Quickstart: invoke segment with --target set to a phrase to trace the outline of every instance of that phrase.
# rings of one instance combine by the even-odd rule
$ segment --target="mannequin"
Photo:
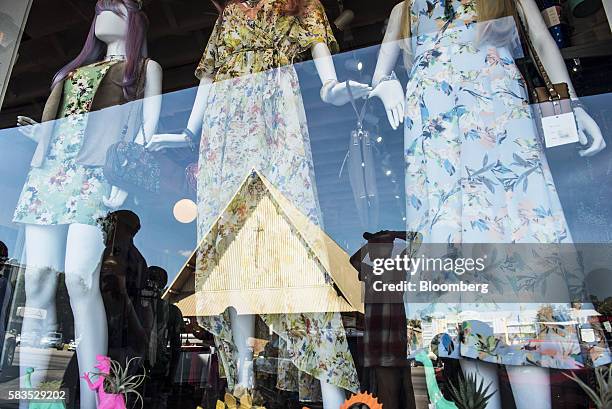
[[[299,54],[308,51],[312,54],[322,85],[321,96],[324,102],[339,106],[350,101],[350,97],[345,83],[338,82],[329,46],[337,47],[319,0],[263,0],[259,1],[227,1],[196,73],[200,80],[195,102],[185,132],[177,135],[169,134],[155,135],[147,146],[152,150],[190,146],[201,129],[199,192],[199,237],[205,234],[215,216],[219,214],[251,167],[263,170],[275,185],[306,214],[314,220],[320,220],[318,206],[313,186],[314,182],[310,149],[297,76],[290,65]],[[239,315],[231,310],[222,317],[205,317],[215,321],[211,328],[231,328],[231,344],[226,349],[235,350],[233,362],[224,362],[226,367],[236,366],[236,386],[249,388],[253,386],[252,349],[248,342],[254,333],[255,315]],[[335,369],[314,369],[321,381],[321,392],[325,409],[338,409],[345,399],[342,389],[321,377],[341,377]],[[336,343],[348,357],[342,365],[353,367],[342,379],[353,378],[343,384],[344,389],[356,390],[358,384],[339,314],[317,314],[317,320],[335,323],[331,327],[341,329],[340,341]],[[350,82],[355,99],[365,96],[371,90],[368,85]],[[305,322],[316,315],[295,314],[295,319],[306,329]],[[266,323],[276,331],[281,330],[273,321],[283,319],[269,315]],[[241,95],[253,95],[248,105]],[[223,146],[232,146],[226,150],[218,147],[217,138]],[[280,108],[270,108],[269,103],[279,104]],[[262,109],[259,116],[252,107]],[[307,332],[303,340],[313,335]],[[240,35],[241,44],[235,39]],[[272,140],[278,145],[270,146]],[[315,365],[311,360],[306,365]]]
[[[54,216],[55,220],[32,221],[20,202],[14,221],[25,224],[26,274],[26,307],[46,311],[46,318],[38,333],[44,333],[54,329],[57,324],[55,310],[56,275],[64,270],[66,277],[66,283],[74,316],[78,363],[81,373],[92,370],[96,364],[96,356],[107,354],[107,328],[105,311],[99,287],[99,277],[101,258],[104,249],[103,234],[92,215],[88,215],[86,220],[71,220]],[[141,95],[136,91],[127,99],[145,98],[143,104],[144,132],[149,135],[155,132],[161,106],[161,67],[150,59],[144,68],[142,64],[146,29],[146,17],[141,9],[141,4],[132,0],[99,0],[96,6],[96,13],[87,42],[80,56],[65,67],[64,77],[76,68],[94,63],[88,67],[106,67],[104,73],[111,72],[113,64],[122,64],[132,58],[146,75]],[[100,180],[100,187],[105,193],[97,211],[105,213],[104,208],[115,209],[122,205],[129,193]],[[45,127],[26,117],[18,117],[17,123],[24,135],[40,145]],[[86,383],[81,381],[80,409],[92,409],[96,407],[95,393],[89,390]],[[22,380],[28,367],[47,369],[50,357],[32,359],[22,355],[21,366]],[[27,334],[37,329],[37,320],[25,316],[22,331]],[[41,158],[42,167],[34,165],[30,174],[43,171],[50,164],[43,151]],[[60,70],[53,86],[63,87],[64,79]],[[32,381],[34,389],[44,378],[38,377]],[[83,139],[87,137],[83,129],[77,129]],[[129,93],[129,85],[123,84],[125,93]],[[21,402],[20,409],[27,408],[27,402]],[[87,170],[96,173],[99,179],[101,170]],[[57,137],[53,135],[52,143],[57,144]],[[138,140],[142,143],[143,134],[139,134]],[[81,169],[77,159],[75,167]],[[45,371],[40,369],[39,374],[43,375]],[[29,178],[24,191],[28,189]]]
[[[436,30],[431,23],[435,18],[425,19],[420,0],[408,0],[399,4],[393,9],[373,79],[374,91],[369,95],[379,97],[383,103],[393,130],[404,122],[407,164],[406,189],[413,202],[407,205],[409,229],[424,232],[424,242],[436,243],[551,242],[571,242],[562,211],[543,152],[539,151],[538,169],[542,171],[534,180],[542,189],[539,196],[532,192],[532,197],[538,197],[548,192],[549,207],[562,227],[563,234],[556,235],[549,226],[538,229],[538,221],[511,237],[503,228],[512,223],[512,216],[507,216],[502,227],[488,223],[479,231],[470,228],[470,216],[478,206],[493,217],[502,217],[512,204],[496,209],[492,203],[496,201],[485,199],[488,204],[469,202],[469,196],[461,193],[466,189],[474,189],[470,174],[462,179],[462,169],[472,165],[471,156],[481,154],[481,162],[490,156],[503,159],[503,155],[512,154],[512,148],[499,139],[496,147],[474,147],[461,126],[472,123],[489,124],[486,118],[464,119],[459,114],[453,123],[440,123],[441,132],[433,129],[431,139],[427,141],[418,137],[422,127],[431,126],[433,120],[442,116],[438,109],[452,109],[452,96],[447,100],[432,86],[422,84],[423,80],[438,75],[437,81],[447,80],[453,88],[450,93],[455,99],[454,103],[478,113],[479,105],[460,92],[465,88],[480,90],[478,83],[483,84],[484,80],[466,84],[469,80],[457,85],[451,77],[461,70],[472,70],[487,80],[485,70],[490,69],[479,49],[465,52],[472,61],[461,60],[461,51],[452,55],[452,46],[435,36]],[[526,25],[535,47],[553,83],[566,82],[569,86],[571,98],[578,99],[558,48],[549,33],[534,0],[464,1],[460,3],[448,0],[445,4],[453,7],[451,15],[459,21],[450,28],[461,41],[488,49],[492,58],[509,56],[504,48],[461,38],[471,35],[469,25],[477,20],[479,24],[513,14],[509,11],[516,7]],[[551,407],[548,368],[543,364],[539,366],[520,366],[506,365],[518,409],[530,408],[547,409]],[[581,143],[585,148],[579,152],[580,156],[586,157],[595,155],[606,147],[599,127],[581,106],[576,106],[574,110]],[[524,122],[502,121],[494,112],[492,129],[498,131],[507,130],[509,137],[535,141],[535,133],[528,113],[518,118]],[[475,373],[494,389],[499,390],[497,370],[494,364],[472,359],[460,359],[463,372]],[[423,175],[427,167],[427,182],[448,194],[448,203],[440,204],[436,209],[431,198],[419,196],[417,175]],[[398,80],[389,77],[402,50],[411,76],[405,95]],[[520,85],[522,80],[513,64],[508,64],[504,75],[508,75],[506,83],[497,87],[508,86],[526,101],[527,97]],[[448,149],[446,165],[447,175],[434,180],[438,158],[430,149]],[[413,65],[414,59],[421,57],[435,47],[440,51],[440,57],[432,57],[434,64],[419,59],[419,66]],[[487,409],[501,408],[500,394],[496,393],[489,402]],[[440,223],[429,215],[429,209],[436,210],[441,217],[452,215]],[[444,11],[441,2],[433,7],[434,15],[441,16]],[[488,197],[486,192],[475,190],[470,195]],[[523,105],[521,100],[508,103],[514,107]],[[457,177],[458,184],[455,191],[450,181]],[[489,11],[479,19],[476,12]],[[543,235],[531,235],[531,230],[540,231]],[[456,146],[449,142],[444,146],[446,140],[459,141]],[[495,111],[484,104],[482,111]],[[452,59],[452,69],[443,65]],[[443,17],[435,17],[441,28]],[[424,38],[417,43],[414,39],[422,34]],[[458,127],[458,138],[451,132]],[[517,195],[514,199],[520,203],[523,198]],[[517,138],[518,131],[523,132],[523,136]],[[490,185],[493,195],[496,185]],[[524,152],[517,148],[519,157]],[[457,161],[453,156],[455,152],[457,148]],[[542,175],[546,182],[538,180]]]

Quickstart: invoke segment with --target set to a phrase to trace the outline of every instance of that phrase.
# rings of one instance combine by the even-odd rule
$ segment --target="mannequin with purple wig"
[[[64,271],[66,284],[74,317],[76,351],[80,373],[91,371],[96,366],[96,355],[107,355],[108,335],[105,311],[99,287],[99,275],[104,243],[102,231],[95,221],[86,223],[68,220],[64,217],[49,221],[22,222],[25,226],[26,268],[25,275],[26,311],[40,311],[44,314],[24,314],[22,333],[43,334],[57,329],[55,300],[58,273]],[[155,61],[146,60],[146,35],[148,20],[140,2],[132,0],[97,0],[94,18],[85,44],[79,55],[59,71],[53,79],[52,87],[65,82],[78,70],[95,64],[122,65],[123,79],[121,86],[125,100],[130,101],[142,97],[143,125],[136,137],[136,142],[143,143],[146,136],[155,134],[161,108],[162,69]],[[46,350],[38,350],[36,354],[21,354],[20,365],[23,381],[27,368],[35,368],[38,375],[32,379],[32,387],[36,388],[46,377],[51,357]],[[118,208],[123,205],[129,193],[103,181],[105,193],[96,205],[104,212]],[[35,142],[40,143],[42,126],[30,118],[19,116],[17,123],[24,135]],[[95,393],[88,388],[86,382],[81,380],[80,395],[80,409],[95,409],[97,405]],[[137,89],[141,72],[144,76],[139,96]],[[110,134],[91,135],[98,142]],[[22,400],[19,409],[27,409],[28,403]],[[56,124],[55,129],[62,127]]]

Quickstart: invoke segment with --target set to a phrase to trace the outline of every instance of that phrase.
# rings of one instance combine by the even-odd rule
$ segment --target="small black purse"
[[[131,141],[126,141],[130,121],[136,107],[141,105],[134,101],[126,123],[121,131],[122,135],[120,141],[114,144],[107,150],[105,163],[103,171],[108,183],[138,196],[149,195],[156,195],[160,193],[161,166],[155,155],[146,149],[147,142],[143,124],[144,120],[141,112],[139,120],[140,125],[139,129],[142,133],[144,141],[143,145],[135,142],[139,132],[135,132],[134,136]],[[144,59],[138,81],[141,85],[144,78],[143,74],[148,59]]]
[[[104,168],[104,176],[111,185],[116,186],[126,191],[134,193],[138,195],[147,194],[152,194],[157,195],[160,191],[160,176],[161,174],[159,162],[153,153],[149,152],[145,147],[146,143],[146,139],[143,145],[136,143],[135,138],[129,142],[124,140],[111,145],[107,152]],[[127,126],[124,127],[123,136],[127,131]]]

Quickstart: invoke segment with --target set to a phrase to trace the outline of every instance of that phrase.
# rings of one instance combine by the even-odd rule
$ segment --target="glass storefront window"
[[[611,364],[610,281],[612,201],[610,144],[612,93],[609,19],[601,2],[420,0],[376,3],[308,0],[178,1],[98,0],[95,5],[71,1],[59,8],[42,3],[16,9],[0,1],[0,55],[5,94],[0,113],[0,408],[231,408],[237,406],[275,408],[411,408],[463,404],[461,392],[481,383],[486,393],[475,392],[488,409],[537,407],[543,409],[593,406],[592,396],[604,396],[597,383]]]

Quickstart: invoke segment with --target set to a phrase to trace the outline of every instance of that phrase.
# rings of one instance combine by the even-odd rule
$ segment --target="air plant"
[[[571,379],[579,385],[593,402],[598,409],[607,409],[612,407],[612,364],[608,367],[599,367],[595,369],[595,376],[597,384],[597,390],[595,390],[585,383],[574,373],[570,376],[564,373],[565,376]]]
[[[146,375],[130,375],[129,372],[133,361],[140,358],[135,357],[125,361],[126,363],[125,368],[122,368],[121,364],[114,360],[110,360],[110,369],[109,373],[98,372],[93,374],[104,378],[104,391],[107,393],[117,395],[123,395],[127,401],[128,394],[134,394],[136,397],[136,402],[140,402],[142,409],[144,406],[143,396],[138,392],[138,388],[143,384],[146,378]]]
[[[478,382],[476,374],[470,373],[466,375],[460,374],[457,386],[451,381],[449,383],[449,392],[458,409],[485,409],[489,400],[497,391],[493,391],[492,393],[488,394],[491,384],[485,387],[482,379]]]

